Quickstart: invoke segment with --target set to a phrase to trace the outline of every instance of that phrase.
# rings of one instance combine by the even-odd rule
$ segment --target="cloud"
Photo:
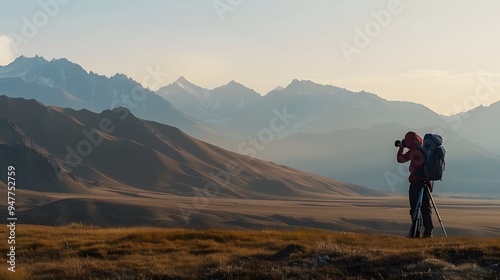
[[[12,45],[13,41],[10,37],[4,35],[0,35],[0,65],[6,65],[10,63],[15,59],[15,55],[14,50]]]

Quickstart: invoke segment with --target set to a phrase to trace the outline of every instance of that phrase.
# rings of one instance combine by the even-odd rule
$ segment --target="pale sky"
[[[32,56],[38,54],[48,59],[64,57],[83,66],[86,70],[109,76],[120,72],[140,82],[148,75],[147,68],[168,72],[168,76],[163,75],[159,83],[144,85],[152,87],[169,84],[181,76],[202,87],[213,88],[235,80],[264,95],[277,86],[287,86],[294,78],[343,87],[355,91],[365,90],[390,100],[406,100],[421,103],[441,114],[457,113],[480,104],[487,105],[500,99],[500,1],[490,0],[477,1],[455,0],[317,0],[313,1],[293,0],[222,0],[120,1],[32,0],[2,2],[0,12],[0,64],[7,64],[19,55]]]

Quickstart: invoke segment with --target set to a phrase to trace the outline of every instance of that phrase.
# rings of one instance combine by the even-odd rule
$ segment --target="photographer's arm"
[[[409,161],[410,160],[409,155],[409,153],[403,153],[404,151],[404,147],[402,146],[400,146],[397,155],[397,162],[400,163],[404,163]]]

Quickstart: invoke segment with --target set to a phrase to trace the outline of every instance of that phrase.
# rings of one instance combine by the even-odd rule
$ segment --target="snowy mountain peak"
[[[179,94],[183,95],[187,94],[196,97],[204,97],[208,95],[208,89],[203,88],[196,85],[187,80],[183,75],[173,82],[173,83],[161,88],[156,93],[165,98],[170,95],[175,94]]]
[[[184,76],[180,76],[175,82],[175,83],[187,85],[192,85],[192,83],[187,80]]]
[[[194,84],[188,80],[183,76],[181,76],[172,84],[174,84],[187,91],[191,93],[194,91],[203,91],[206,90]]]
[[[32,59],[34,59],[39,62],[48,62],[45,58],[41,56],[35,55],[36,56]]]
[[[5,66],[0,66],[0,68],[8,69],[12,69],[22,67],[31,67],[49,62],[43,58],[37,55],[34,57],[27,57],[23,55],[22,55],[18,57],[15,60],[9,64]]]

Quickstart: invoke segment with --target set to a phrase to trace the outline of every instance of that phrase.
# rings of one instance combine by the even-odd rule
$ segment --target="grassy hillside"
[[[304,229],[295,231],[237,231],[140,228],[112,228],[106,229],[76,225],[57,227],[18,225],[17,230],[16,273],[9,272],[4,261],[0,273],[0,279],[371,279],[498,279],[500,272],[498,265],[500,261],[500,238],[476,238],[462,237],[415,240],[395,236],[358,234]],[[7,237],[6,226],[2,225],[2,236]]]

